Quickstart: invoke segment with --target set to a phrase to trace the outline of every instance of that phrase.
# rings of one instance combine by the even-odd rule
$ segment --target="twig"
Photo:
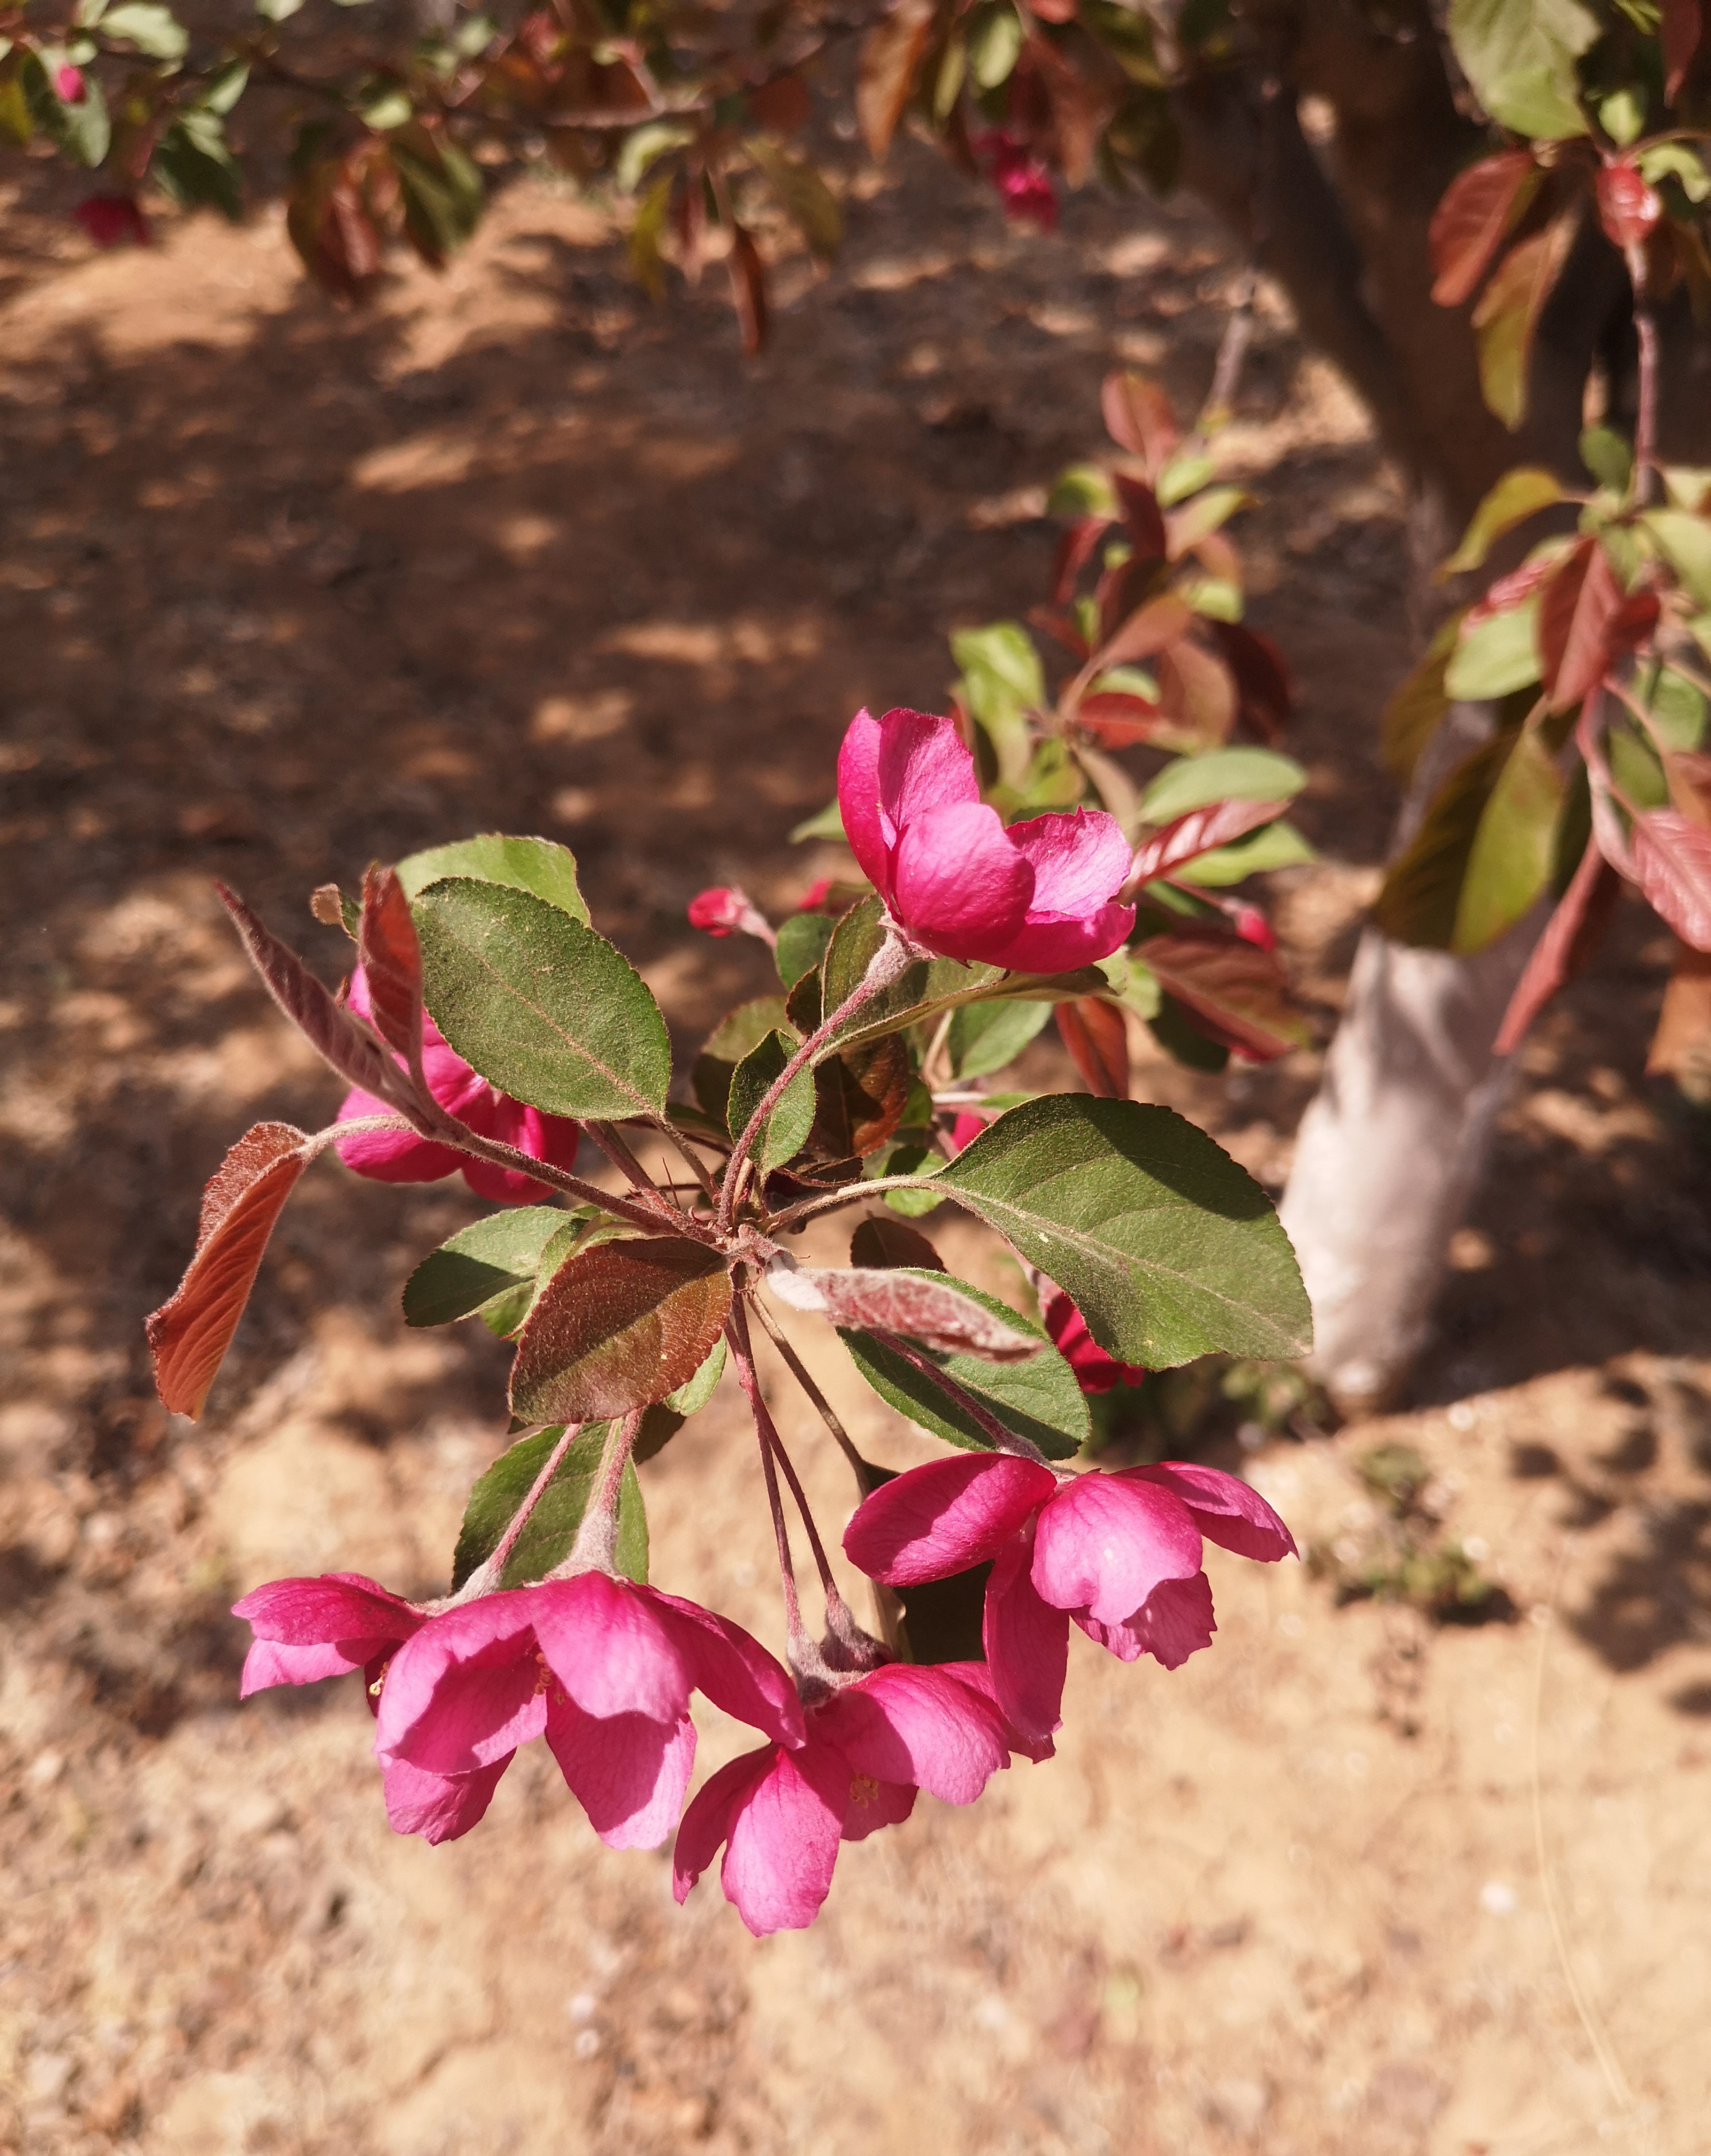
[[[567,1424],[559,1440],[550,1451],[533,1484],[511,1520],[496,1548],[472,1573],[453,1599],[454,1603],[474,1599],[498,1587],[517,1541],[583,1426],[578,1423]]]
[[[914,1344],[897,1333],[876,1332],[874,1337],[934,1383],[974,1419],[998,1450],[1049,1466],[1045,1455],[1030,1440],[1008,1428],[967,1389],[960,1385]]]
[[[1652,301],[1648,267],[1643,245],[1636,244],[1624,250],[1633,294],[1633,316],[1637,341],[1637,394],[1634,449],[1634,483],[1636,504],[1643,507],[1652,496],[1656,475],[1656,441],[1660,351],[1656,320]]]
[[[863,1496],[868,1494],[866,1481],[866,1463],[825,1394],[761,1299],[756,1298],[751,1306],[769,1337],[815,1409],[855,1473]]]

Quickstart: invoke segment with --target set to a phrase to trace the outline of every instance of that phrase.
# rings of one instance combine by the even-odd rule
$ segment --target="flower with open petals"
[[[1146,1368],[1121,1362],[1108,1354],[1092,1337],[1077,1306],[1061,1289],[1047,1296],[1040,1314],[1048,1335],[1070,1364],[1082,1392],[1089,1395],[1103,1394],[1120,1385],[1138,1385],[1148,1374]]]
[[[1131,867],[1131,850],[1113,817],[1095,809],[1040,815],[1007,827],[981,798],[974,760],[949,719],[897,708],[877,720],[861,711],[847,729],[839,759],[839,800],[849,843],[892,919],[912,944],[954,959],[1041,973],[1068,970],[1110,955],[1123,942],[1134,921],[1133,908],[1115,901]]]
[[[542,1734],[599,1836],[614,1847],[655,1847],[676,1824],[694,1759],[696,1738],[688,1708],[693,1690],[786,1748],[802,1743],[802,1714],[790,1678],[770,1655],[739,1627],[689,1601],[594,1571],[571,1578],[488,1594],[434,1614],[405,1640],[388,1666],[379,1694],[376,1749],[383,1760],[438,1776],[499,1775],[521,1744]]]
[[[1201,1568],[1202,1537],[1242,1555],[1272,1562],[1296,1550],[1287,1527],[1262,1497],[1239,1479],[1198,1463],[1172,1462],[1116,1471],[1066,1475],[1023,1457],[999,1454],[958,1455],[907,1471],[872,1494],[856,1512],[844,1537],[846,1553],[868,1576],[897,1587],[922,1584],[990,1561],[983,1640],[998,1705],[1023,1735],[1042,1739],[1059,1726],[1070,1621],[1126,1661],[1148,1652],[1170,1669],[1210,1642],[1215,1625],[1210,1587]]]
[[[399,1646],[429,1620],[427,1612],[358,1574],[337,1573],[275,1581],[255,1590],[235,1604],[234,1614],[249,1623],[254,1637],[244,1661],[240,1697],[279,1684],[302,1684],[361,1670],[372,1712],[388,1663]],[[432,1844],[459,1837],[477,1824],[487,1809],[505,1763],[455,1776],[430,1773],[403,1760],[385,1764],[382,1786],[388,1818],[396,1832],[419,1834]]]
[[[681,1903],[724,1844],[722,1885],[750,1931],[758,1937],[811,1924],[829,1891],[840,1840],[856,1840],[909,1816],[920,1789],[958,1805],[974,1801],[994,1771],[1008,1765],[1013,1736],[988,1687],[964,1666],[916,1666],[890,1663],[845,1684],[806,1712],[806,1743],[792,1751],[775,1742],[738,1758],[712,1776],[685,1813],[675,1846],[673,1887]]]
[[[568,1169],[573,1168],[580,1140],[579,1125],[571,1120],[544,1113],[496,1091],[451,1049],[424,1010],[423,1064],[429,1091],[441,1107],[482,1136],[506,1143],[526,1154]],[[336,1141],[336,1149],[347,1167],[367,1178],[395,1183],[436,1181],[460,1171],[475,1194],[501,1203],[537,1202],[551,1195],[549,1187],[523,1173],[472,1158],[408,1129],[362,1132]],[[389,1104],[359,1089],[352,1089],[340,1106],[338,1122],[395,1113]],[[351,1009],[365,1019],[371,1015],[366,978],[360,966],[352,975],[348,1000]]]

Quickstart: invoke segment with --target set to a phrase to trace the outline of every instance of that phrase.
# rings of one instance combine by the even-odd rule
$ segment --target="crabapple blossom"
[[[1012,131],[1003,128],[984,131],[972,137],[970,146],[1002,199],[1005,214],[1012,223],[1030,223],[1047,234],[1056,229],[1060,207],[1049,168]]]
[[[1106,1353],[1094,1340],[1079,1309],[1067,1295],[1059,1289],[1047,1296],[1042,1308],[1041,1317],[1050,1337],[1070,1364],[1082,1392],[1089,1396],[1106,1394],[1119,1385],[1137,1385],[1148,1374],[1144,1368],[1118,1361]]]
[[[839,799],[849,843],[894,922],[911,944],[956,959],[1038,973],[1058,972],[1092,963],[1116,951],[1133,927],[1135,911],[1114,898],[1130,870],[1131,850],[1114,818],[1099,809],[1041,815],[1005,827],[994,808],[982,801],[973,757],[949,719],[897,708],[876,721],[864,709],[846,730],[839,759]]]
[[[123,244],[147,245],[152,239],[148,221],[135,199],[131,195],[105,193],[89,197],[74,207],[72,216],[94,244],[104,249]]]
[[[743,891],[736,886],[715,886],[701,891],[690,902],[686,912],[691,926],[718,939],[739,932],[753,936],[770,945],[776,941],[774,932]]]
[[[429,1091],[442,1108],[482,1136],[507,1143],[531,1157],[568,1168],[574,1166],[580,1140],[580,1127],[573,1122],[542,1112],[496,1091],[455,1053],[424,1010],[423,1065]],[[534,1202],[550,1195],[547,1186],[523,1173],[474,1158],[408,1128],[365,1132],[336,1141],[336,1149],[347,1167],[363,1177],[393,1183],[434,1182],[460,1171],[475,1194],[498,1202]],[[393,1112],[388,1103],[359,1089],[352,1089],[340,1106],[337,1119],[341,1122]],[[366,1019],[371,1013],[364,970],[359,966],[351,978],[349,1007]]]
[[[1296,1550],[1287,1527],[1256,1491],[1221,1471],[1189,1461],[1074,1475],[1013,1455],[974,1455],[932,1462],[902,1474],[865,1500],[845,1533],[845,1553],[868,1575],[893,1587],[923,1584],[989,1561],[994,1565],[984,1597],[984,1641],[996,1702],[1018,1731],[1037,1739],[1058,1727],[1070,1620],[1125,1661],[1148,1652],[1172,1669],[1210,1641],[1215,1625],[1210,1587],[1201,1568],[1202,1537],[1241,1554],[1272,1562]]]
[[[978,1666],[917,1666],[891,1663],[845,1682],[806,1711],[806,1742],[793,1751],[775,1742],[739,1757],[714,1774],[691,1803],[678,1831],[672,1884],[681,1903],[724,1844],[721,1879],[725,1893],[756,1937],[810,1924],[829,1892],[840,1840],[856,1840],[909,1816],[920,1789],[958,1805],[972,1802],[1023,1741],[1007,1724]]]
[[[741,1627],[677,1597],[594,1571],[452,1604],[433,1615],[403,1644],[387,1670],[379,1696],[376,1743],[381,1758],[444,1777],[501,1771],[521,1744],[542,1734],[599,1835],[614,1847],[652,1847],[663,1841],[678,1819],[696,1743],[687,1707],[694,1690],[786,1748],[802,1743],[802,1714],[788,1675]]]

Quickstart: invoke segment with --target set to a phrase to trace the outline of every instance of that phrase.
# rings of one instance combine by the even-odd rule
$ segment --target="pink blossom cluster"
[[[1030,223],[1041,232],[1052,233],[1058,224],[1059,203],[1049,167],[1011,130],[999,127],[973,136],[970,146],[1003,202],[1006,217],[1013,223]]]
[[[970,1803],[1014,1755],[1046,1758],[1060,1722],[1070,1621],[1126,1661],[1148,1652],[1169,1668],[1210,1640],[1213,1605],[1200,1561],[1203,1536],[1246,1555],[1273,1560],[1295,1548],[1287,1528],[1258,1495],[1227,1474],[1187,1463],[1077,1476],[1011,1455],[979,1455],[934,1463],[899,1476],[861,1506],[845,1535],[845,1551],[872,1578],[907,1586],[989,1561],[983,1661],[920,1666],[889,1660],[858,1672],[820,1666],[796,1679],[746,1630],[688,1600],[596,1570],[436,1604],[414,1604],[354,1573],[282,1580],[259,1589],[235,1605],[253,1631],[242,1693],[361,1671],[367,1690],[388,1817],[394,1828],[435,1843],[464,1835],[480,1820],[517,1748],[542,1736],[597,1833],[612,1847],[656,1847],[676,1829],[673,1888],[681,1902],[723,1846],[722,1889],[756,1936],[809,1923],[828,1893],[840,1845],[907,1818],[921,1789],[955,1804]],[[696,1748],[690,1702],[696,1691],[758,1733],[763,1743],[716,1772],[683,1810]]]

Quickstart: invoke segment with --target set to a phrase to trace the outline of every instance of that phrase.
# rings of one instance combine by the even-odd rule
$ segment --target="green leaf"
[[[121,0],[105,11],[100,25],[104,39],[126,43],[148,57],[162,60],[180,60],[188,49],[188,33],[167,7],[146,0]]]
[[[1462,884],[1485,807],[1509,752],[1513,737],[1499,737],[1461,762],[1436,789],[1414,839],[1390,865],[1373,911],[1375,925],[1395,941],[1423,947],[1449,950],[1454,942]]]
[[[645,1410],[632,1457],[640,1464],[655,1456],[696,1411],[706,1404],[722,1375],[727,1363],[727,1344],[722,1334],[693,1377],[660,1402]]]
[[[400,99],[405,108],[401,121],[391,122],[402,131],[388,142],[388,152],[400,186],[408,239],[425,262],[439,267],[471,236],[480,221],[485,203],[485,191],[479,167],[455,144],[410,125],[411,111],[407,99]],[[370,115],[369,124],[379,130],[387,123]]]
[[[1093,516],[1114,517],[1118,513],[1117,499],[1109,474],[1100,465],[1080,463],[1066,468],[1056,477],[1047,499],[1046,511],[1049,516],[1077,518]]]
[[[167,193],[184,208],[215,208],[232,223],[240,221],[243,213],[243,181],[241,171],[225,142],[223,128],[216,113],[193,110],[164,131],[156,146],[150,165],[151,173]]]
[[[1292,1359],[1308,1352],[1312,1314],[1292,1250],[1264,1191],[1200,1129],[1166,1108],[1074,1096],[1038,1099],[1002,1116],[934,1178],[935,1190],[976,1214],[1067,1291],[1107,1352],[1143,1367],[1159,1368],[1220,1351],[1263,1359]]]
[[[1542,509],[1564,500],[1564,490],[1554,474],[1540,467],[1523,467],[1506,472],[1481,501],[1457,550],[1443,562],[1436,574],[1440,581],[1482,565],[1495,540]]]
[[[706,1041],[691,1070],[691,1086],[701,1108],[723,1128],[728,1128],[726,1120],[732,1077],[737,1065],[774,1029],[788,1024],[786,1002],[783,995],[755,998],[739,1006],[727,1015]]]
[[[1667,747],[1682,752],[1699,750],[1704,736],[1708,703],[1703,694],[1683,675],[1665,668],[1657,670],[1656,678],[1636,690]]]
[[[1608,426],[1591,425],[1584,429],[1579,438],[1579,454],[1586,470],[1599,484],[1619,495],[1626,495],[1631,477],[1632,455],[1630,443]]]
[[[1015,7],[1006,1],[979,22],[969,38],[969,69],[979,89],[990,91],[1006,81],[1013,72],[1023,44],[1022,25]]]
[[[1045,708],[1047,690],[1039,654],[1025,629],[1011,621],[956,632],[950,639],[953,655],[962,671],[958,696],[990,741],[1001,778],[1015,786],[1022,783],[1033,750],[1027,714]]]
[[[1163,825],[1189,812],[1227,798],[1287,801],[1307,785],[1307,771],[1292,758],[1264,748],[1241,747],[1215,750],[1204,755],[1177,757],[1158,773],[1141,798],[1138,812],[1147,824]]]
[[[1451,0],[1447,28],[1456,57],[1490,117],[1515,133],[1550,141],[1585,133],[1586,124],[1579,105],[1575,62],[1599,37],[1598,19],[1575,0]]]
[[[1681,510],[1661,509],[1646,511],[1639,521],[1694,602],[1700,607],[1711,606],[1711,520]]]
[[[625,242],[627,256],[634,275],[652,300],[657,301],[664,296],[665,283],[663,243],[676,176],[675,170],[668,170],[656,179],[643,194],[634,213]]]
[[[813,839],[844,841],[846,836],[842,820],[840,803],[835,798],[822,809],[794,826],[789,834],[789,842],[794,844]]]
[[[662,1110],[671,1075],[671,1050],[664,1019],[642,979],[611,944],[558,908],[523,890],[459,877],[432,883],[415,898],[413,910],[422,947],[425,1004],[450,1045],[496,1088],[549,1113],[583,1118],[649,1116]]]
[[[1216,471],[1215,461],[1210,454],[1201,454],[1174,456],[1160,472],[1154,491],[1160,507],[1169,507],[1205,486]]]
[[[764,1123],[752,1152],[758,1166],[765,1171],[781,1165],[801,1150],[814,1122],[816,1098],[813,1070],[805,1066],[793,1080]],[[768,1091],[801,1042],[794,1030],[773,1029],[737,1065],[731,1081],[727,1107],[728,1124],[733,1140],[739,1137]]]
[[[1005,1427],[1031,1441],[1050,1458],[1071,1458],[1091,1435],[1090,1410],[1072,1369],[1040,1327],[978,1288],[958,1279],[949,1284],[1020,1332],[1039,1337],[1042,1347],[1025,1360],[1000,1364],[969,1353],[919,1349],[923,1357],[967,1391]],[[928,1377],[877,1337],[864,1330],[840,1328],[840,1333],[861,1375],[888,1405],[930,1434],[961,1448],[994,1450],[994,1442],[976,1419]],[[948,1276],[903,1268],[917,1279],[944,1281]]]
[[[1171,871],[1179,879],[1205,888],[1222,888],[1238,883],[1251,875],[1312,862],[1318,858],[1315,850],[1287,819],[1280,819],[1237,840],[1202,854]]]
[[[1655,187],[1667,178],[1677,179],[1690,202],[1698,204],[1711,197],[1711,175],[1699,154],[1683,142],[1662,142],[1641,150],[1633,161],[1646,182]]]
[[[297,13],[304,4],[304,0],[255,0],[256,13],[265,19],[277,23],[286,21]]]
[[[1573,213],[1565,213],[1544,229],[1517,243],[1498,264],[1469,317],[1476,338],[1482,393],[1487,407],[1513,433],[1523,424],[1528,406],[1533,341],[1539,316],[1564,266],[1578,225]]]
[[[518,1337],[509,1392],[512,1412],[530,1420],[614,1419],[663,1400],[695,1376],[719,1337],[731,1306],[731,1278],[722,1255],[683,1236],[634,1236],[599,1244],[568,1259],[543,1286]]]
[[[1211,1039],[1195,1023],[1184,1004],[1173,994],[1161,993],[1156,1011],[1147,1021],[1156,1042],[1172,1059],[1190,1069],[1219,1075],[1227,1068],[1231,1051],[1223,1042]]]
[[[531,892],[587,927],[590,921],[589,911],[580,893],[574,857],[567,847],[543,838],[486,834],[462,841],[451,842],[414,853],[397,864],[397,872],[407,896],[414,900],[429,883],[455,877]]]
[[[542,1578],[568,1557],[596,1482],[608,1426],[603,1424],[583,1430],[573,1442],[521,1533],[496,1585],[511,1589]],[[476,1482],[467,1502],[454,1559],[451,1586],[455,1592],[494,1552],[564,1431],[562,1424],[515,1443]],[[633,1466],[627,1463],[619,1491],[615,1563],[620,1575],[645,1584],[648,1563],[648,1537],[641,1493]]]
[[[1205,576],[1184,581],[1175,588],[1179,595],[1193,611],[1205,618],[1229,623],[1239,623],[1243,618],[1246,600],[1240,585],[1228,579]]]
[[[1469,850],[1457,906],[1451,947],[1466,954],[1482,949],[1520,919],[1547,886],[1554,867],[1555,833],[1563,799],[1563,781],[1549,753],[1535,729],[1523,728],[1517,736],[1487,796]]]
[[[763,139],[749,141],[745,146],[766,177],[775,198],[816,258],[825,262],[836,254],[843,235],[843,215],[838,203],[817,167],[804,159],[792,156]]]
[[[1457,645],[1446,666],[1443,687],[1452,700],[1479,701],[1498,698],[1539,680],[1540,666],[1535,642],[1539,598],[1535,591],[1523,604],[1486,616],[1471,625],[1463,621]]]
[[[657,121],[639,126],[624,138],[613,168],[617,185],[624,194],[635,194],[650,167],[660,157],[694,141],[694,129],[680,122]]]
[[[1415,765],[1452,701],[1446,685],[1446,671],[1459,638],[1464,613],[1457,612],[1439,625],[1425,654],[1388,700],[1381,715],[1380,756],[1386,768],[1405,786],[1411,778]]]
[[[495,1301],[512,1302],[523,1291],[518,1321],[527,1306],[544,1250],[572,1217],[557,1206],[529,1206],[493,1214],[459,1231],[417,1265],[403,1288],[403,1305],[405,1323],[414,1327],[438,1326],[478,1312],[484,1315]]]
[[[1040,1031],[1052,1012],[1051,1002],[1015,999],[994,1001],[964,1005],[953,1012],[947,1040],[953,1076],[964,1081],[990,1074],[1009,1065]]]
[[[778,927],[774,957],[781,981],[788,991],[804,975],[819,967],[834,928],[834,917],[818,911],[797,913],[787,918]]]

